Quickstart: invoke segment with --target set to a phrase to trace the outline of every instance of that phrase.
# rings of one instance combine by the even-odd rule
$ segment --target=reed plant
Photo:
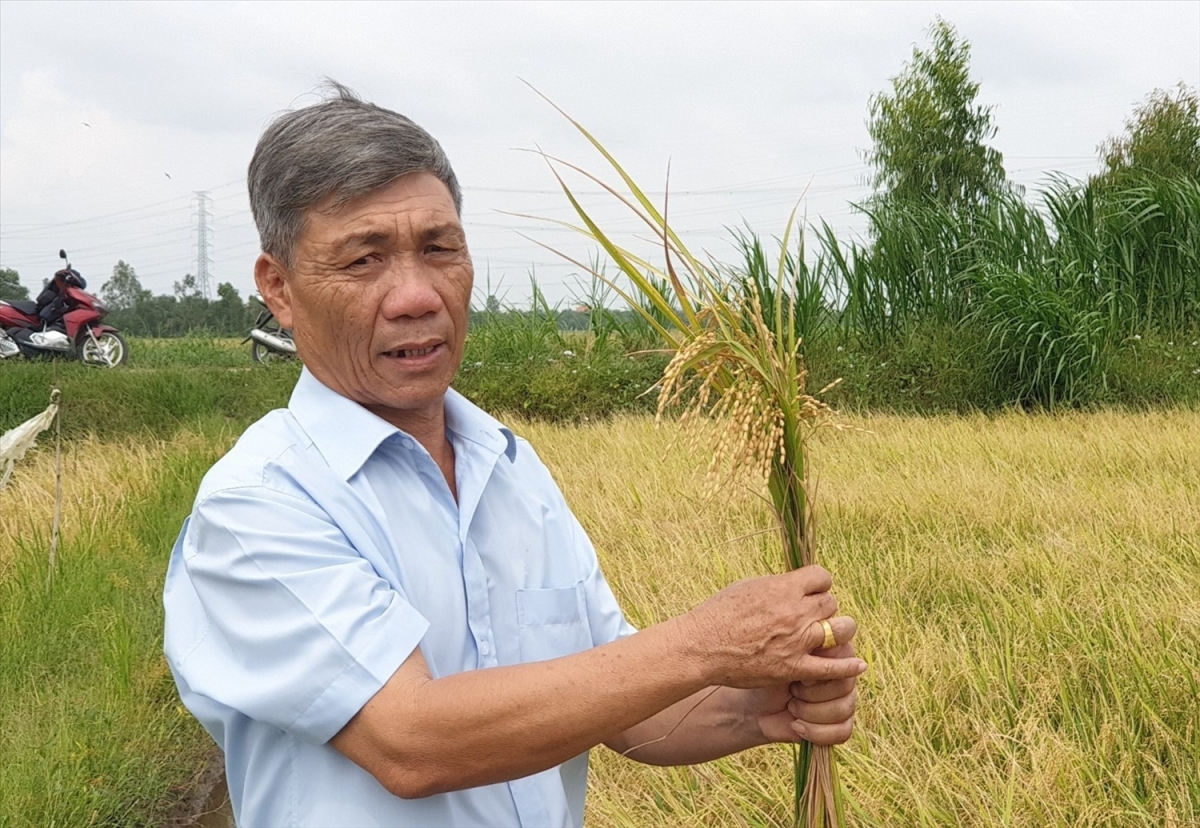
[[[529,308],[520,310],[510,307],[489,306],[473,315],[471,331],[463,361],[511,365],[559,359],[565,350],[571,350],[558,324],[558,309],[551,305],[531,272],[530,277],[531,299]]]
[[[1006,400],[1022,404],[1037,404],[1048,407],[1089,401],[1107,386],[1107,366],[1110,359],[1109,326],[1103,314],[1090,303],[1079,287],[1081,280],[1068,281],[1059,289],[1031,274],[1009,269],[999,269],[980,278],[980,296],[970,318],[982,324],[986,332],[992,378]]]
[[[1175,335],[1200,328],[1200,182],[1186,177],[1168,178],[1148,174],[1125,176],[1119,184],[1097,180],[1081,184],[1061,178],[1055,180],[1043,196],[1056,234],[1052,257],[1060,268],[1068,267],[1086,274],[1097,309],[1102,311],[1115,332],[1127,335],[1154,330]]]
[[[931,199],[878,198],[858,207],[868,219],[867,241],[840,240],[826,222],[816,231],[817,248],[812,270],[826,274],[827,291],[840,304],[844,334],[879,347],[909,335],[915,326],[958,324],[971,312],[979,276],[990,268],[1002,267],[1022,272],[1041,269],[1049,250],[1049,235],[1042,216],[1014,192],[1004,192],[973,208],[954,210]]]
[[[833,410],[806,389],[807,376],[797,324],[796,257],[789,274],[789,244],[797,230],[794,210],[780,240],[781,253],[770,280],[760,250],[750,240],[751,269],[740,276],[716,264],[704,262],[689,250],[668,222],[665,205],[661,213],[621,165],[579,122],[566,117],[606,160],[628,189],[628,195],[578,166],[545,156],[581,223],[575,228],[597,243],[628,282],[628,287],[594,268],[589,269],[629,303],[659,335],[672,356],[660,383],[657,418],[679,408],[684,424],[719,423],[708,469],[711,485],[743,469],[755,469],[765,477],[787,570],[815,563],[816,541],[808,447],[816,430],[834,423]],[[837,828],[844,823],[845,807],[831,748],[803,742],[793,752],[794,790],[793,824],[810,828]],[[662,248],[663,262],[657,265],[637,255],[605,232],[580,203],[559,171],[570,167],[620,200],[646,225]],[[709,435],[709,429],[690,429],[693,441]]]
[[[1051,179],[1040,196],[1041,206],[1010,189],[968,210],[953,210],[930,199],[877,198],[857,207],[868,221],[865,239],[841,238],[823,221],[815,229],[815,249],[807,269],[818,274],[843,336],[879,349],[911,335],[917,326],[962,324],[996,304],[989,296],[999,272],[1011,274],[1007,286],[1014,289],[1018,279],[1043,292],[1063,294],[1079,314],[1098,312],[1109,340],[1155,331],[1179,338],[1200,329],[1200,185],[1194,179],[1143,174],[1124,176],[1119,183],[1097,180],[1081,182],[1059,176]]]
[[[756,295],[764,307],[773,308],[782,299],[791,303],[791,313],[785,316],[792,325],[794,335],[806,352],[832,335],[836,326],[830,299],[834,294],[828,268],[811,266],[807,259],[803,233],[795,250],[779,244],[777,265],[773,267],[762,240],[752,228],[733,230],[735,245],[742,258],[727,267],[732,297]],[[782,264],[784,289],[790,294],[786,298],[777,296],[779,279],[777,266]],[[784,331],[772,329],[772,334],[777,338],[784,335]],[[770,325],[775,321],[772,316],[765,321]]]

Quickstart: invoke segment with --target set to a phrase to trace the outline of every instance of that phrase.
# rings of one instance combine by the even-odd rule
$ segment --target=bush
[[[911,330],[908,336],[878,346],[867,340],[849,340],[808,352],[806,356],[811,373],[810,387],[817,390],[840,378],[842,382],[826,395],[827,401],[840,408],[857,411],[890,411],[904,413],[962,412],[999,407],[1001,403],[986,373],[979,370],[986,348],[986,335],[978,326],[928,323]]]
[[[556,360],[528,360],[523,364],[465,362],[453,386],[482,408],[499,415],[510,411],[524,416],[555,421],[578,421],[608,416],[623,411],[654,412],[658,396],[652,392],[668,362],[663,356],[628,357],[621,354],[608,352],[592,357],[561,356]]]
[[[1131,336],[1113,350],[1109,378],[1109,400],[1125,404],[1141,406],[1174,405],[1200,405],[1200,328],[1182,337],[1150,333]]]
[[[987,329],[988,363],[994,381],[1006,401],[1021,404],[1039,404],[1049,408],[1062,404],[1075,404],[1096,398],[1106,386],[1109,326],[1100,311],[1080,306],[1085,299],[1076,288],[1061,292],[1051,289],[1047,277],[1009,270],[999,270],[980,280],[980,300],[973,317]]]

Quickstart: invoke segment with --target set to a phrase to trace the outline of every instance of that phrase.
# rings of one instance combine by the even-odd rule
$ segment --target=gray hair
[[[334,195],[334,207],[384,188],[403,175],[415,172],[430,172],[446,185],[460,216],[463,195],[445,152],[429,133],[404,116],[365,101],[344,85],[328,79],[322,88],[332,94],[320,103],[285,113],[269,125],[259,140],[249,166],[247,178],[251,207],[263,252],[274,256],[291,268],[294,250],[305,227],[305,212],[324,199]]]

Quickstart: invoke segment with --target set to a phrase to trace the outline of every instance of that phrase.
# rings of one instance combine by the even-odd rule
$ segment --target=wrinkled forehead
[[[465,239],[463,228],[452,196],[448,187],[432,173],[418,172],[399,177],[386,186],[367,193],[348,198],[336,193],[327,196],[305,211],[301,240],[320,241],[326,243],[348,241],[383,241],[385,237],[409,237],[413,242],[455,234]]]

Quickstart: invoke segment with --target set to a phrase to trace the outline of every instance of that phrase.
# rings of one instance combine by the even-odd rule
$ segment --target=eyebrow
[[[421,241],[424,242],[450,235],[458,236],[460,237],[465,235],[463,229],[460,224],[449,222],[446,222],[426,228],[421,232],[420,237]]]
[[[351,247],[364,246],[376,246],[387,242],[390,238],[390,234],[376,230],[365,230],[358,232],[351,232],[339,238],[333,244],[334,249],[341,251]],[[465,235],[462,226],[449,221],[426,228],[421,231],[419,238],[422,244],[449,235],[460,237]]]
[[[342,251],[352,247],[367,246],[375,246],[384,243],[388,238],[388,234],[374,230],[367,230],[365,231],[348,233],[335,241],[332,246],[335,250]]]

